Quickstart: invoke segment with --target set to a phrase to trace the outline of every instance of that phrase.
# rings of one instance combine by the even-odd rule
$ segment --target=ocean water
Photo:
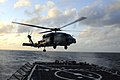
[[[8,51],[1,50],[0,53],[0,80],[6,80],[18,69],[27,62],[28,62],[32,63],[36,61],[41,61],[48,62],[58,60],[76,60],[78,62],[83,61],[81,62],[86,62],[91,64],[95,64],[101,66],[102,66],[113,69],[120,70],[120,53],[102,53],[98,52],[100,53],[86,52],[53,52],[55,51],[48,52],[44,52],[46,53],[39,51],[12,51],[6,50]]]

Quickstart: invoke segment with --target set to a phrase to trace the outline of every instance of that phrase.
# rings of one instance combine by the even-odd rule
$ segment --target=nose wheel
[[[44,46],[43,52],[46,52],[46,50]]]
[[[67,49],[69,47],[65,46],[64,45],[64,49]]]
[[[57,46],[55,45],[53,47],[55,50]]]

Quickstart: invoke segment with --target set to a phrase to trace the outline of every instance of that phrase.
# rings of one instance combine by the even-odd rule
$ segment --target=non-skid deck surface
[[[120,80],[120,76],[113,74],[103,70],[98,69],[94,66],[92,66],[88,64],[73,64],[57,63],[36,63],[35,62],[34,67],[31,72],[28,78],[30,80]]]

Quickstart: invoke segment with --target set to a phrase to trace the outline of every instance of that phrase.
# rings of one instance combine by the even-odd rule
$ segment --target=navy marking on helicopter
[[[57,46],[64,46],[64,49],[67,49],[70,44],[75,43],[76,43],[76,39],[74,38],[69,34],[61,32],[56,32],[59,31],[64,31],[62,30],[61,29],[66,27],[79,21],[81,21],[85,19],[86,19],[86,17],[82,17],[70,23],[58,28],[51,28],[39,26],[35,25],[29,24],[18,22],[11,22],[13,23],[27,26],[39,28],[44,29],[46,29],[48,31],[40,32],[40,34],[44,33],[48,33],[46,34],[44,34],[42,38],[42,40],[41,40],[36,43],[34,43],[31,37],[31,35],[29,35],[27,36],[30,42],[31,43],[23,43],[23,46],[29,46],[38,48],[43,47],[44,47],[43,52],[46,52],[45,46],[46,47],[54,46],[53,47],[55,50]]]

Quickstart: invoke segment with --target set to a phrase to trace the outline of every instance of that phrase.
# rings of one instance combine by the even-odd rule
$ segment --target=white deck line
[[[30,73],[30,74],[27,79],[28,80],[32,80],[30,79],[37,65],[35,65],[31,72]]]
[[[73,72],[71,72],[63,70],[58,70],[60,71],[56,71],[54,74],[55,76],[65,80],[74,80],[76,79],[71,79],[60,76],[56,73],[58,73],[62,71],[67,73],[76,74]],[[87,76],[85,75],[81,75],[81,76],[93,79],[94,80],[101,80],[102,78],[102,76],[94,72],[89,72],[95,74],[99,76],[99,78],[95,79],[97,78]],[[90,71],[85,71],[88,72]]]
[[[74,80],[76,79],[72,79],[59,76],[57,73],[61,71],[57,71],[53,74],[57,77],[65,80]]]

